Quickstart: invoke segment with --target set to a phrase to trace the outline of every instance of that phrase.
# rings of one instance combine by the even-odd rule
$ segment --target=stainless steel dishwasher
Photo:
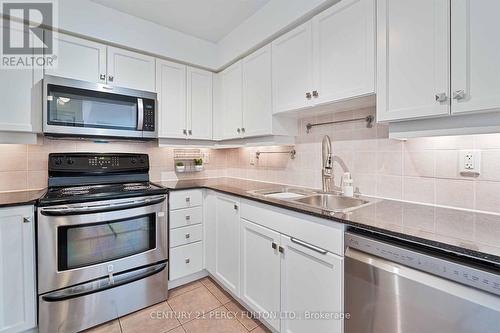
[[[345,333],[487,333],[500,332],[500,275],[493,267],[483,266],[476,262],[472,264],[450,255],[432,249],[423,250],[413,244],[385,238],[375,238],[370,234],[361,234],[347,231],[346,236],[345,271],[345,311],[351,316],[345,323]]]

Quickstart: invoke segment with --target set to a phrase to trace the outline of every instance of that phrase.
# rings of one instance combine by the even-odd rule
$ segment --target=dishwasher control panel
[[[380,240],[348,232],[345,237],[346,244],[347,248],[352,248],[387,260],[392,262],[406,266],[466,285],[492,293],[500,296],[500,275],[486,271],[460,263],[444,259],[425,253],[412,250]]]

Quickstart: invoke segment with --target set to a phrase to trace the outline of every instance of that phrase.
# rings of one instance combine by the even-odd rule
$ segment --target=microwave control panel
[[[154,132],[155,130],[155,101],[151,99],[143,99],[143,108],[144,112],[143,119],[143,130],[146,131],[150,131]]]

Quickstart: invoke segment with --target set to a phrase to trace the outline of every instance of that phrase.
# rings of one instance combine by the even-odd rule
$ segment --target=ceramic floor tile
[[[256,319],[253,318],[251,313],[245,309],[245,308],[235,301],[233,301],[226,304],[225,305],[226,308],[232,313],[233,313],[237,320],[248,330],[252,330],[256,328],[256,327],[260,325],[260,322]]]
[[[165,333],[181,325],[180,323],[175,317],[175,315],[170,307],[166,302],[163,302],[158,304],[134,313],[124,317],[120,318],[120,322],[123,333]]]
[[[168,303],[175,312],[181,323],[187,322],[199,316],[200,314],[207,313],[221,306],[222,304],[206,287],[200,287],[182,294],[176,297],[169,299]]]
[[[263,325],[261,325],[251,331],[251,333],[271,333],[271,331],[265,326]]]
[[[169,293],[168,298],[170,299],[172,298],[180,295],[187,292],[203,286],[201,282],[199,281],[195,281],[168,291],[170,292]]]
[[[172,329],[174,330],[172,330],[165,333],[186,333],[186,331],[182,328],[184,327],[180,326],[179,327]],[[146,333],[148,332],[143,332]]]
[[[221,306],[221,307],[202,316],[182,325],[187,333],[248,333],[247,329],[233,316],[231,314],[225,307]]]
[[[122,333],[118,319],[113,321],[109,322],[90,329],[83,332],[84,333]]]
[[[208,277],[205,278],[201,280],[201,282],[222,304],[225,304],[233,300],[232,297],[211,279]]]

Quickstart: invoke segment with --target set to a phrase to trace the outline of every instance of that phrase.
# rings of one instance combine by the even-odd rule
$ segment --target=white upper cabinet
[[[273,107],[274,113],[278,113],[293,110],[297,110],[312,106],[313,66],[312,23],[309,21],[275,40],[272,43],[272,69],[273,91]]]
[[[377,121],[387,121],[446,115],[450,112],[449,80],[450,76],[449,30],[449,0],[378,0],[377,5],[377,67]]]
[[[53,36],[58,39],[57,60],[57,64],[56,68],[44,70],[46,74],[58,76],[92,82],[106,83],[106,76],[107,72],[106,65],[106,46],[102,44],[79,38],[59,33]]]
[[[243,59],[242,63],[243,73],[243,121],[242,130],[244,135],[248,137],[251,136],[268,135],[272,134],[272,85],[271,62],[271,46],[267,45]]]
[[[37,307],[35,287],[36,283],[35,260],[35,235],[33,205],[0,209],[0,333],[10,333],[27,331],[36,327],[36,313]]]
[[[313,26],[314,82],[312,94],[315,104],[323,104],[375,93],[375,0],[343,0],[314,17],[312,21]]]
[[[467,0],[453,0],[451,8],[451,55],[451,89],[452,95],[451,110],[454,114],[470,112],[500,110],[500,42],[498,35],[500,28],[500,21],[498,17],[500,10],[500,1],[494,0],[471,1]]]
[[[212,101],[213,89],[213,74],[209,71],[188,67],[187,70],[187,110],[188,138],[193,139],[212,140],[212,111],[213,105]]]
[[[155,91],[155,58],[153,57],[126,50],[109,46],[107,48],[107,78],[108,84],[128,88],[149,91]]]
[[[186,66],[180,64],[158,59],[156,63],[156,71],[158,107],[159,137],[164,138],[186,138],[187,132],[186,85]]]
[[[241,126],[242,128],[242,62],[238,61],[220,73],[221,95],[221,110],[220,114],[221,128],[221,139],[230,139],[242,137]]]

